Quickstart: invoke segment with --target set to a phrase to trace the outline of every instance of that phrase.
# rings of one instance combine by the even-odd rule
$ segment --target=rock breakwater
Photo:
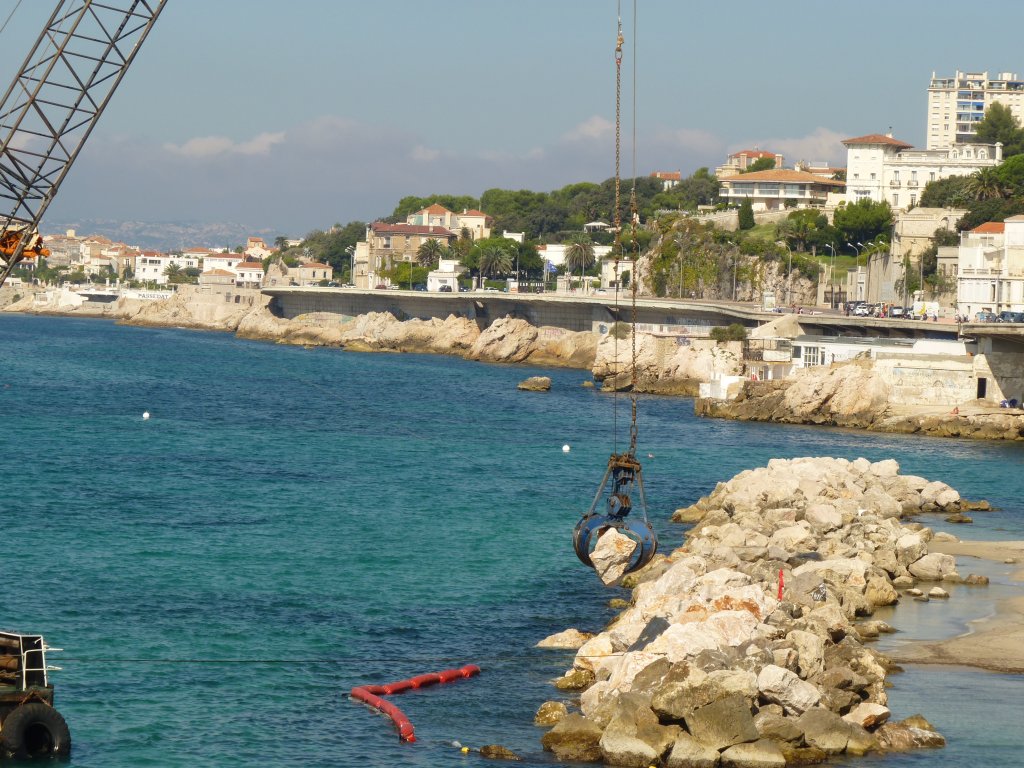
[[[898,462],[815,458],[770,461],[767,467],[742,472],[678,515],[695,523],[683,546],[629,578],[633,600],[602,633],[581,640],[572,668],[556,684],[563,690],[579,690],[578,711],[567,714],[541,740],[561,760],[599,761],[622,766],[778,766],[820,762],[833,755],[942,746],[945,740],[920,716],[893,723],[887,706],[886,679],[892,663],[867,644],[890,626],[870,618],[878,606],[892,605],[920,582],[961,581],[953,556],[928,551],[931,529],[902,519],[922,512],[955,510],[966,503],[947,484],[899,474]]]

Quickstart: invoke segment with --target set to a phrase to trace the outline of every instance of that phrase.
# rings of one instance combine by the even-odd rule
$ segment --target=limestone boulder
[[[614,656],[616,651],[609,636],[600,633],[584,643],[579,649],[573,663],[575,668],[589,671],[594,673],[606,664],[608,660]]]
[[[803,733],[796,724],[795,718],[783,716],[781,713],[770,711],[767,706],[762,706],[755,718],[755,725],[762,738],[772,739],[778,742],[785,742],[802,743]]]
[[[780,747],[776,741],[769,739],[762,739],[755,742],[734,745],[721,752],[721,765],[725,768],[784,768],[786,760]]]
[[[578,714],[569,714],[542,737],[541,742],[544,750],[552,752],[558,760],[570,762],[599,762],[602,758],[600,743],[602,730],[599,725]]]
[[[619,582],[629,567],[633,556],[639,545],[635,540],[621,533],[616,528],[610,528],[599,536],[598,541],[590,556],[594,569],[603,583],[607,586],[615,585]]]
[[[593,638],[594,634],[582,632],[574,628],[570,628],[558,633],[553,634],[536,643],[536,648],[561,649],[578,649],[583,646],[586,642]]]
[[[726,669],[705,672],[692,665],[687,676],[665,684],[653,695],[651,707],[660,717],[670,720],[680,721],[695,709],[717,701],[728,696],[739,696],[747,702],[748,709],[753,705],[758,694],[756,676],[752,673],[744,670]]]
[[[544,376],[533,376],[522,381],[517,385],[517,389],[522,391],[541,392],[546,392],[551,390],[551,378]]]
[[[678,736],[666,761],[667,768],[714,768],[719,764],[720,754],[717,749],[703,744],[684,731]]]
[[[940,748],[945,746],[946,739],[929,725],[925,727],[915,723],[916,718],[909,718],[905,721],[894,723],[887,723],[876,729],[875,736],[882,750],[894,752],[904,752],[924,748]]]
[[[917,533],[906,533],[898,538],[896,542],[896,553],[897,561],[904,566],[908,566],[917,561],[927,553],[927,544],[921,536]]]
[[[787,714],[798,715],[814,707],[820,700],[821,694],[817,687],[803,680],[795,673],[787,669],[774,665],[765,665],[757,676],[758,689],[763,699],[781,705]]]
[[[759,737],[748,703],[741,695],[731,695],[694,710],[686,716],[685,721],[688,731],[698,742],[719,751],[735,744],[757,741]]]
[[[793,630],[787,635],[787,639],[798,653],[798,673],[801,678],[808,679],[815,677],[824,671],[824,638],[820,635],[802,630]]]
[[[929,553],[910,565],[908,569],[913,576],[924,581],[940,581],[946,576],[956,573],[956,562],[953,556],[940,553]]]
[[[864,702],[857,705],[842,718],[846,721],[862,727],[870,731],[882,725],[889,719],[891,712],[887,707],[872,703]]]
[[[838,529],[842,524],[842,515],[834,505],[823,503],[816,503],[808,506],[804,512],[804,519],[816,533],[821,534]]]
[[[647,698],[635,694],[626,694],[619,697],[612,717],[605,729],[599,743],[605,763],[611,765],[644,768],[657,761],[673,745],[682,729],[677,725],[661,725],[657,717],[647,705]]]
[[[804,737],[808,746],[816,747],[829,754],[839,754],[846,750],[849,741],[850,725],[844,721],[836,714],[826,709],[818,708],[809,710],[800,715],[797,724],[804,733]]]
[[[486,361],[511,363],[524,362],[535,348],[539,333],[537,329],[525,320],[505,317],[497,319],[486,329],[480,333],[466,354],[469,359]]]
[[[558,701],[547,701],[540,706],[534,716],[534,725],[544,727],[551,727],[567,716],[568,712],[566,705],[562,702]]]

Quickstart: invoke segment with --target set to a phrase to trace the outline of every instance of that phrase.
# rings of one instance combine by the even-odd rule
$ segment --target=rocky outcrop
[[[602,761],[609,765],[689,765],[774,766],[820,761],[829,755],[862,755],[869,751],[937,745],[943,738],[924,722],[890,724],[886,688],[888,661],[864,643],[889,626],[868,619],[877,607],[898,602],[900,585],[912,586],[918,579],[959,580],[950,556],[927,552],[932,531],[901,519],[930,507],[962,504],[954,489],[914,476],[901,476],[895,460],[794,459],[770,461],[767,467],[743,472],[688,509],[695,523],[682,547],[655,560],[632,577],[632,600],[607,628],[582,644],[565,679],[577,674],[590,681],[580,697],[579,714],[570,714],[542,741],[546,749],[555,750],[569,732],[587,745],[572,759]]]
[[[985,407],[928,409],[893,406],[891,387],[883,373],[868,360],[854,360],[827,366],[820,366],[798,370],[790,379],[767,381],[745,381],[735,400],[703,398],[694,401],[697,415],[740,420],[827,425],[884,432],[984,439],[1024,439],[1024,415],[1001,413]],[[931,406],[931,402],[923,401],[918,406]]]
[[[601,337],[593,367],[595,378],[604,382],[604,389],[619,390],[633,388],[638,392],[695,396],[701,382],[707,382],[718,375],[735,375],[741,372],[742,350],[739,342],[720,343],[707,339],[687,339],[687,344],[678,344],[676,337],[662,338],[642,333],[636,335],[636,381],[632,375],[632,341],[628,324],[620,324],[612,327],[611,332]]]
[[[517,385],[517,389],[524,391],[545,392],[550,391],[551,387],[551,381],[550,377],[542,376],[533,376],[524,380]]]

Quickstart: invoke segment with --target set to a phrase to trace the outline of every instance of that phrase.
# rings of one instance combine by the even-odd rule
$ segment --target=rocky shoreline
[[[853,428],[878,432],[992,440],[1024,440],[1024,411],[1017,409],[1000,409],[979,400],[956,408],[923,403],[919,406],[892,406],[885,386],[866,363],[856,361],[804,371],[799,378],[773,381],[745,381],[735,399],[729,400],[702,398],[695,400],[695,413],[700,416],[737,420]]]
[[[351,351],[444,354],[485,362],[585,369],[607,391],[632,389],[640,393],[694,397],[697,415],[729,419],[843,427],[883,432],[965,438],[1011,440],[1024,439],[1024,411],[1001,411],[981,402],[963,408],[892,406],[888,391],[869,366],[856,361],[802,371],[796,378],[779,381],[744,381],[735,400],[698,398],[700,384],[725,376],[739,376],[742,372],[742,343],[692,339],[685,346],[672,339],[639,333],[636,340],[636,377],[632,376],[632,346],[626,326],[603,335],[587,331],[575,332],[553,327],[536,327],[519,318],[499,318],[482,331],[475,321],[464,317],[403,320],[387,312],[350,317],[327,313],[309,313],[288,320],[274,316],[269,307],[270,298],[255,290],[240,289],[232,296],[242,301],[226,302],[223,294],[210,294],[186,285],[170,298],[154,302],[122,298],[108,304],[74,303],[71,292],[53,291],[42,304],[31,293],[4,307],[4,311],[51,315],[100,317],[131,325],[188,328],[229,332],[248,339],[306,346],[335,346]]]
[[[681,547],[629,578],[633,598],[608,628],[593,637],[574,631],[542,641],[541,646],[578,648],[572,668],[554,684],[575,698],[544,704],[537,723],[554,726],[541,741],[558,759],[626,766],[785,766],[823,762],[827,757],[944,746],[944,738],[920,715],[894,723],[887,705],[887,676],[898,668],[869,644],[891,627],[870,618],[876,608],[907,599],[948,599],[943,583],[985,584],[983,577],[960,578],[953,555],[929,551],[929,542],[956,539],[903,519],[927,512],[958,513],[971,506],[946,484],[900,474],[897,462],[808,458],[770,461],[767,467],[744,471],[674,518],[695,523]]]

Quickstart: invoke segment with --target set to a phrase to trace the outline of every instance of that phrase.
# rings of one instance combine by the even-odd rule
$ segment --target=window
[[[915,182],[917,181],[917,171],[912,169],[911,174],[911,180]]]
[[[872,172],[870,175],[870,177],[872,180],[876,179],[876,173]]]
[[[929,176],[929,180],[931,181],[935,181],[936,176],[935,172],[930,172]]]
[[[892,201],[893,207],[898,207],[898,200],[899,196],[897,192],[892,195]]]
[[[899,170],[895,170],[893,173],[893,180],[897,182],[900,180],[900,174]]]
[[[815,346],[808,346],[803,348],[803,361],[805,367],[821,365],[821,361],[820,348]]]
[[[910,196],[910,206],[912,207],[916,205],[917,197],[916,193],[912,193]]]

